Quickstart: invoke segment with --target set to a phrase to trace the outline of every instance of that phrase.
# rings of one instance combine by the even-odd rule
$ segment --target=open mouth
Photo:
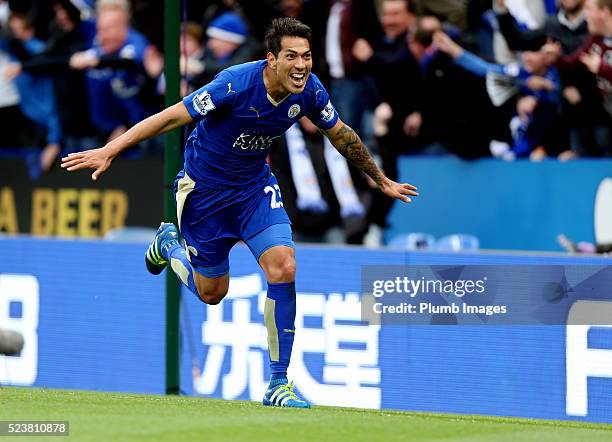
[[[294,73],[289,76],[292,82],[295,87],[300,88],[305,85],[306,75],[305,73]]]

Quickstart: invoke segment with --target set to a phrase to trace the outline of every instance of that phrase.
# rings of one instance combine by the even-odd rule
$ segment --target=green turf
[[[0,420],[68,420],[70,424],[70,441],[270,441],[278,440],[289,441],[463,441],[467,442],[580,441],[591,442],[612,440],[612,425],[520,419],[364,410],[340,408],[316,407],[310,410],[283,409],[267,407],[251,402],[214,400],[189,397],[182,397],[21,388],[0,388]],[[11,440],[46,440],[61,441],[64,437],[0,437],[1,442]]]

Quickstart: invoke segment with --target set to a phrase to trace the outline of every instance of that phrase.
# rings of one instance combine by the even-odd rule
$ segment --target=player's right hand
[[[95,169],[91,177],[93,181],[97,180],[98,176],[109,168],[114,157],[107,148],[103,147],[103,148],[94,149],[75,153],[70,153],[67,157],[63,157],[61,167],[71,172],[76,170],[85,169]]]

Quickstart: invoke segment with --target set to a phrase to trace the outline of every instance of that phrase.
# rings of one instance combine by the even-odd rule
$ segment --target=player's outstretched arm
[[[104,147],[70,154],[62,159],[62,167],[70,171],[82,169],[94,169],[92,179],[97,180],[98,176],[109,168],[113,159],[123,151],[145,140],[167,132],[190,123],[192,119],[184,103],[180,102],[136,124],[122,135],[107,143]]]
[[[411,202],[410,196],[418,196],[416,187],[408,183],[401,184],[388,179],[376,165],[365,145],[355,131],[339,119],[333,127],[324,133],[338,151],[358,168],[369,176],[383,193],[391,197],[407,202]]]

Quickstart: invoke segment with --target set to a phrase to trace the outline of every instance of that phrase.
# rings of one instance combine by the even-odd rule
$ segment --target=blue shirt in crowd
[[[144,55],[149,42],[143,35],[134,30],[130,30],[123,46],[114,54],[103,54],[99,45],[95,42],[93,50],[100,59],[114,57],[119,60],[130,60],[134,62],[120,65],[89,69],[87,73],[87,79],[91,112],[94,125],[102,131],[109,132],[121,125],[133,125],[150,115],[154,112],[143,99],[142,93],[147,83],[147,76],[143,66]]]

